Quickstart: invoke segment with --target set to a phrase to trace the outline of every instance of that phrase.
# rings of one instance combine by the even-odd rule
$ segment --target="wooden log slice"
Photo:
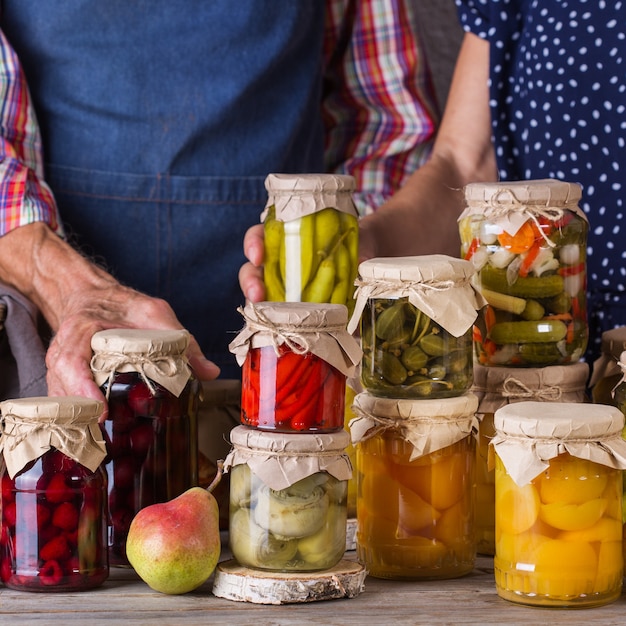
[[[341,598],[354,598],[363,591],[366,571],[363,566],[353,561],[342,560],[334,568],[318,572],[302,572],[286,573],[255,570],[240,566],[234,559],[217,564],[212,592],[215,596],[230,600],[260,604],[275,604],[302,603]]]

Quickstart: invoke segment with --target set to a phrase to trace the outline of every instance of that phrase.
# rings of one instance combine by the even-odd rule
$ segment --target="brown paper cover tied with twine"
[[[494,422],[496,434],[490,443],[514,482],[519,486],[524,486],[549,467],[550,460],[565,452],[577,458],[588,460],[616,469],[626,469],[626,442],[621,435],[625,417],[617,408],[607,405],[557,402],[549,403],[526,401],[505,406],[495,411]]]
[[[276,491],[288,488],[298,481],[320,472],[326,472],[338,480],[345,481],[352,477],[352,468],[350,460],[345,450],[349,443],[349,434],[344,429],[333,433],[305,434],[287,434],[262,431],[244,426],[237,426],[229,433],[233,448],[224,460],[224,471],[241,464],[247,464],[251,470],[265,485]]]
[[[29,463],[39,458],[49,450],[54,448],[92,471],[96,470],[106,456],[106,447],[98,421],[103,409],[103,402],[82,397],[68,396],[66,397],[36,397],[7,400],[0,403],[2,430],[0,446],[9,475],[12,478]]]
[[[382,398],[364,392],[356,395],[352,408],[357,417],[350,421],[349,426],[353,445],[388,431],[399,433],[405,440],[413,445],[410,461],[445,448],[473,434],[477,428],[475,414],[478,404],[477,397],[470,393],[456,397],[441,399],[421,399],[417,400]]]
[[[477,318],[478,312],[486,303],[474,287],[471,281],[475,271],[473,265],[468,261],[444,255],[425,255],[405,257],[384,257],[371,259],[360,264],[357,284],[355,309],[348,325],[348,331],[352,333],[357,329],[363,311],[369,299],[382,299],[407,298],[410,303],[454,336],[459,337],[466,333]]]
[[[276,174],[272,173],[265,178],[265,187],[268,193],[268,197],[265,209],[261,215],[261,221],[265,220],[271,206],[275,206],[275,215],[277,220],[285,222],[318,212],[329,207],[356,217],[357,211],[352,198],[352,193],[355,189],[355,180],[353,176],[334,174]]]
[[[561,219],[568,210],[588,222],[587,217],[578,204],[582,196],[582,189],[579,184],[566,182],[554,179],[481,183],[471,183],[464,188],[466,207],[458,219],[459,222],[470,216],[478,216],[492,223],[500,225],[507,233],[514,235],[529,218],[536,222],[540,216],[553,221]],[[546,243],[551,247],[555,245],[546,237]]]
[[[312,353],[330,364],[347,377],[353,377],[362,356],[362,352],[358,342],[346,329],[348,312],[344,305],[294,302],[262,302],[257,304],[249,303],[243,309],[239,309],[246,321],[246,326],[229,345],[229,349],[235,355],[239,366],[243,364],[250,349],[271,346],[277,350],[283,344],[297,354]]]
[[[112,380],[116,373],[137,372],[153,394],[155,381],[178,398],[192,375],[185,352],[189,344],[190,334],[185,330],[110,329],[94,333],[91,342],[91,347],[94,352],[91,362],[91,367],[96,384],[101,386],[108,381],[107,394]]]
[[[609,330],[602,333],[601,346],[601,354],[594,362],[592,368],[592,373],[590,381],[590,387],[595,386],[601,379],[622,374],[622,369],[619,364],[622,352],[626,350],[626,326]]]
[[[481,415],[493,413],[502,406],[507,404],[526,401],[553,402],[583,402],[587,400],[586,389],[589,367],[587,363],[579,362],[574,364],[549,366],[534,368],[490,367],[474,364],[474,381],[471,391],[477,396],[479,403],[477,413]]]

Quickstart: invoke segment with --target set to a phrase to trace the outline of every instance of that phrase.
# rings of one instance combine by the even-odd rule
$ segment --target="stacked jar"
[[[247,325],[229,346],[242,368],[241,424],[231,431],[232,450],[225,460],[224,468],[230,475],[229,533],[231,550],[238,563],[244,567],[281,572],[321,571],[331,569],[342,559],[346,545],[347,499],[348,481],[351,477],[351,463],[345,451],[350,439],[344,428],[346,377],[352,376],[361,356],[359,344],[346,330],[348,315],[346,305],[279,302],[248,303],[242,312]]]
[[[475,458],[473,429],[478,399],[468,391],[472,383],[472,327],[483,302],[471,284],[472,263],[442,255],[372,259],[359,265],[355,310],[347,330],[354,332],[359,326],[363,353],[360,376],[364,391],[356,396],[354,407],[357,417],[349,424],[357,455],[357,556],[372,576],[399,579],[430,579],[458,577],[473,570],[475,557],[473,521],[473,477]]]
[[[579,205],[581,190],[579,185],[549,179],[500,183],[477,183],[465,187],[466,208],[459,220],[463,256],[476,267],[475,282],[488,304],[483,310],[474,331],[476,373],[482,365],[502,381],[509,375],[521,377],[503,369],[512,368],[536,384],[520,387],[527,399],[548,402],[560,401],[553,408],[535,409],[534,422],[538,432],[543,432],[541,420],[559,410],[574,412],[563,396],[568,389],[578,395],[574,402],[585,402],[582,386],[587,366],[580,362],[587,345],[588,330],[586,318],[586,242],[588,222]],[[568,587],[567,575],[549,579],[540,592],[527,592],[528,581],[521,570],[528,565],[520,558],[519,572],[515,571],[515,560],[504,567],[505,575],[496,577],[498,595],[511,600],[522,596],[527,604],[548,605],[563,605],[565,596],[575,605],[583,601],[577,597],[579,586]],[[509,533],[511,516],[516,514],[503,505],[503,494],[517,479],[507,473],[507,464],[495,476],[495,557],[497,563],[505,563],[511,540],[518,544],[526,539],[518,532]],[[554,454],[543,460],[566,464],[568,447],[561,444],[562,433],[555,432]],[[494,413],[483,411],[480,436],[493,436],[484,417]],[[485,480],[494,475],[483,457],[479,459]],[[515,404],[496,408],[495,416],[509,408],[517,416]],[[522,508],[526,500],[513,499],[514,507]],[[581,532],[590,530],[579,519]],[[558,383],[548,384],[556,376],[562,380]],[[593,405],[585,405],[590,413],[595,410]],[[517,483],[519,489],[527,488],[527,484]],[[569,501],[563,496],[564,507]],[[579,495],[585,497],[584,489]]]
[[[189,367],[185,353],[189,342],[189,332],[182,330],[110,329],[93,334],[91,345],[93,352],[91,366],[95,381],[101,388],[108,402],[108,416],[101,426],[108,453],[104,463],[108,476],[109,506],[109,556],[111,565],[127,567],[126,540],[131,521],[139,510],[149,505],[170,500],[197,484],[197,458],[198,454],[197,421],[199,386]]]

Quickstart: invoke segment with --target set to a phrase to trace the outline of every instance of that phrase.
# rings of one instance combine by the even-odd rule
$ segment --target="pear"
[[[221,548],[218,504],[211,492],[218,484],[222,474],[222,465],[220,461],[216,477],[208,488],[193,487],[168,502],[150,505],[140,510],[132,520],[127,537],[126,550],[128,560],[139,576],[154,590],[166,594],[182,594],[192,591],[201,585],[210,577],[218,563]]]

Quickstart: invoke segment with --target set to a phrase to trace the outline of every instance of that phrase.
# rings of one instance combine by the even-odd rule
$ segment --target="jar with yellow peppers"
[[[353,291],[358,262],[358,214],[352,198],[354,177],[332,174],[269,174],[264,183],[269,196],[261,218],[264,224],[265,248],[264,276],[266,300],[344,304],[351,310],[353,306]]]
[[[615,405],[614,392],[624,376],[620,364],[621,353],[626,350],[626,327],[618,327],[602,333],[601,348],[601,354],[593,364],[591,378],[589,382],[594,403]]]
[[[361,368],[361,381],[365,390],[377,396],[396,398],[441,398],[463,395],[472,385],[472,328],[483,302],[470,283],[474,269],[469,262],[443,255],[420,256],[371,259],[360,264],[355,310],[348,325],[348,332],[354,332],[359,326],[363,353]]]
[[[357,451],[357,527],[356,544],[358,558],[372,577],[394,579],[444,579],[462,576],[473,569],[475,561],[475,541],[473,524],[474,500],[473,496],[475,455],[473,430],[477,400],[473,394],[438,400],[417,400],[382,398],[364,392],[356,395],[354,409],[357,416],[350,424],[352,439]]]
[[[232,449],[224,463],[224,469],[230,474],[230,505],[229,524],[230,548],[239,565],[256,569],[283,572],[318,571],[332,568],[342,559],[346,544],[346,509],[347,483],[352,471],[349,460],[344,451],[350,437],[346,431],[313,435],[266,432],[240,425],[231,430]]]
[[[580,359],[587,345],[588,329],[586,317],[586,246],[588,222],[578,203],[581,197],[581,187],[576,184],[547,179],[496,183],[473,183],[465,187],[466,208],[459,219],[462,258],[469,260],[476,269],[476,283],[488,304],[482,311],[474,332],[475,353],[479,363],[488,366],[534,367],[572,363]]]
[[[477,551],[482,554],[491,555],[495,554],[495,476],[493,468],[488,464],[489,444],[495,434],[494,419],[495,411],[508,404],[531,400],[542,402],[584,402],[588,401],[586,386],[589,368],[585,362],[568,365],[537,368],[486,367],[478,364],[474,364],[474,384],[471,390],[478,398],[477,418],[479,422],[476,452],[476,508],[475,525],[477,541]]]
[[[625,418],[617,408],[606,405],[566,403],[545,403],[529,401],[508,405],[497,410],[494,417],[496,434],[491,443],[495,452],[496,502],[496,548],[494,562],[496,589],[499,596],[512,602],[541,607],[583,607],[598,606],[616,600],[621,594],[623,570],[622,539],[622,471],[626,466],[626,442],[620,437]]]

